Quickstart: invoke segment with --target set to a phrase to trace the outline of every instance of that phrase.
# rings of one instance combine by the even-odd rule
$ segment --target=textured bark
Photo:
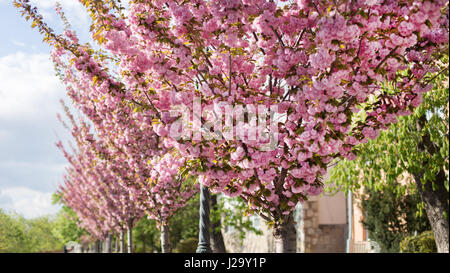
[[[101,253],[101,249],[102,241],[98,240],[96,240],[94,244],[94,253]]]
[[[127,227],[127,252],[129,253],[133,253],[133,247],[132,230],[133,229],[132,224],[133,220],[129,220]]]
[[[434,182],[428,181],[426,183],[422,183],[424,171],[413,175],[421,198],[425,205],[425,210],[429,221],[433,231],[438,252],[443,253],[449,253],[449,194],[445,187],[445,183],[446,177],[444,171],[442,169],[436,174],[436,178]],[[418,150],[424,153],[428,153],[432,155],[439,152],[438,148],[431,140],[430,134],[426,131],[423,135],[421,140],[418,145]],[[425,129],[426,118],[423,114],[417,121],[416,126],[418,131],[421,132]],[[448,214],[446,219],[444,213]],[[435,188],[433,191],[433,183]]]
[[[295,253],[297,248],[297,236],[293,214],[293,212],[287,215],[283,215],[280,210],[275,210],[272,218],[277,219],[274,227],[273,234],[275,241],[275,253]],[[274,182],[276,194],[280,197],[280,202],[284,202],[287,201],[286,198],[282,192],[283,190],[283,186],[288,170],[283,168],[280,173],[277,180]],[[288,147],[285,145],[285,150]]]
[[[123,229],[120,234],[120,253],[126,253],[126,249],[125,236],[125,232]]]
[[[105,253],[112,253],[112,236],[109,232],[105,241],[105,245],[104,250]]]
[[[212,224],[212,238],[211,236],[212,242],[212,247],[213,253],[226,253],[226,250],[224,240],[221,229],[221,222],[220,217],[217,221],[213,221]],[[213,210],[217,211],[218,209],[217,195],[212,195],[211,198],[211,206]]]
[[[297,244],[295,224],[293,218],[292,212],[283,223],[276,224],[273,231],[273,235],[275,239],[275,253],[295,253],[297,248]]]
[[[169,228],[167,223],[162,223],[161,228],[161,237],[160,235],[162,253],[169,253],[171,252],[169,238]]]
[[[434,234],[436,244],[439,253],[449,253],[449,219],[444,217],[444,211],[449,215],[449,203],[448,205],[449,195],[444,185],[445,177],[445,173],[441,170],[436,177],[435,186],[437,190],[433,190],[431,182],[427,182],[423,186],[421,181],[422,175],[420,174],[414,176],[419,193],[424,204],[426,213]]]
[[[114,252],[117,253],[121,252],[120,251],[119,246],[119,239],[116,235],[114,240],[115,242],[115,248]]]

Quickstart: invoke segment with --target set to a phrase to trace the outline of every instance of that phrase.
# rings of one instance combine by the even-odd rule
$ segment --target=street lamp
[[[210,193],[208,187],[202,185],[200,195],[200,214],[199,227],[200,229],[198,246],[195,253],[212,253],[210,245]]]

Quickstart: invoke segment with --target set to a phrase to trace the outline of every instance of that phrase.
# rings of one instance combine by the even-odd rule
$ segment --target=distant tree
[[[241,241],[245,238],[248,232],[253,232],[257,234],[261,234],[261,231],[253,227],[252,223],[246,216],[252,212],[244,202],[239,197],[229,198],[223,198],[223,195],[214,197],[215,195],[212,196],[211,211],[211,241],[214,252],[226,252],[225,243],[220,248],[219,246],[221,239],[223,242],[223,231],[226,226],[232,226],[238,233]],[[188,241],[191,242],[198,238],[199,204],[199,195],[196,195],[193,199],[189,201],[188,205],[172,218],[170,223],[171,231],[171,241],[176,248],[179,243],[180,244],[179,249]],[[212,201],[216,198],[216,202]]]
[[[195,244],[198,237],[199,205],[199,196],[198,194],[188,201],[186,206],[182,208],[173,216],[169,220],[169,232],[170,236],[169,240],[174,252],[184,252],[192,250],[192,245]],[[240,240],[244,239],[248,231],[260,234],[259,230],[254,228],[250,220],[245,217],[248,209],[246,205],[239,198],[218,198],[217,204],[212,206],[211,215],[211,222],[220,224],[215,226],[216,230],[212,229],[211,232],[221,232],[225,226],[232,226],[238,231]],[[138,221],[134,229],[134,235],[133,239],[135,242],[136,252],[161,252],[160,238],[160,231],[157,227],[156,221],[145,217]],[[211,237],[213,246],[215,241]]]
[[[21,217],[17,215],[11,215],[7,214],[0,208],[0,252],[5,253],[11,253],[26,252],[26,247],[28,244],[28,239],[26,235],[26,227],[23,222],[19,220]]]
[[[169,231],[171,244],[175,249],[180,241],[185,240],[191,238],[198,238],[199,226],[199,205],[200,199],[197,193],[192,199],[187,202],[186,206],[180,209],[170,220],[170,233]]]
[[[23,253],[42,252],[60,250],[64,249],[62,241],[57,238],[52,231],[54,224],[54,220],[52,217],[46,216],[30,219],[26,219],[18,214],[8,214],[0,209],[0,252],[13,253]]]
[[[368,188],[361,197],[361,208],[364,213],[364,218],[362,222],[369,232],[369,238],[379,244],[382,252],[391,252],[396,253],[400,251],[400,243],[403,239],[416,233],[420,233],[432,229],[425,214],[419,212],[417,208],[419,203],[421,203],[420,196],[416,193],[408,193],[399,197],[390,187],[384,187],[384,189],[379,191]]]
[[[161,251],[160,240],[160,232],[157,227],[156,221],[152,219],[148,219],[147,217],[142,217],[136,224],[134,228],[133,239],[135,243],[135,253],[148,253],[159,252]]]
[[[64,244],[53,232],[53,228],[55,224],[54,218],[47,216],[41,216],[43,217],[34,218],[26,221],[27,228],[26,235],[29,242],[28,247],[28,252],[35,252],[58,251],[62,251]]]
[[[254,227],[252,221],[247,217],[255,213],[248,208],[247,204],[241,199],[236,197],[232,198],[224,197],[223,198],[219,198],[216,209],[212,211],[211,216],[213,222],[221,218],[221,230],[225,227],[232,227],[236,231],[241,242],[245,239],[247,233],[252,232],[256,234],[262,234],[260,230]]]
[[[424,103],[414,111],[412,115],[399,118],[397,123],[392,125],[388,131],[381,132],[379,137],[359,147],[359,157],[352,161],[344,160],[339,162],[336,167],[331,170],[330,180],[343,189],[357,190],[362,186],[370,190],[381,191],[387,187],[399,197],[403,195],[409,190],[415,191],[420,195],[423,206],[431,225],[439,252],[449,252],[449,246],[449,157],[449,104],[448,67],[434,79],[434,91],[424,94]],[[442,66],[448,66],[448,55],[442,59]],[[385,92],[390,92],[391,86],[386,86]],[[403,180],[407,183],[399,184],[398,180]]]
[[[222,231],[223,227],[222,224],[222,220],[221,213],[218,201],[218,195],[214,193],[211,197],[211,207],[212,213],[213,215],[217,215],[220,217],[213,217],[211,224],[211,239],[212,249],[214,253],[226,253],[226,248],[224,239]]]
[[[57,214],[55,218],[53,227],[52,232],[59,240],[65,244],[71,241],[81,243],[80,239],[82,235],[87,235],[87,232],[77,224],[78,218],[75,212],[71,208],[64,204],[64,203],[60,196],[55,192],[52,197],[53,199],[53,204],[58,204],[63,205],[61,209]]]

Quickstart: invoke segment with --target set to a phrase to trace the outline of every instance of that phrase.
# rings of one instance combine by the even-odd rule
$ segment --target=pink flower
[[[317,195],[321,194],[323,192],[323,188],[321,187],[311,186],[308,190],[308,192],[309,194],[314,196]]]
[[[292,196],[292,192],[288,191],[283,191],[283,195],[284,195],[288,198],[290,198]]]
[[[402,45],[403,41],[403,38],[399,36],[394,33],[393,32],[390,36],[391,41],[394,46],[398,46]]]
[[[396,61],[398,60],[394,58],[390,58],[386,61],[388,68],[388,69],[393,70],[395,71],[399,65],[398,61]]]
[[[291,170],[290,169],[290,173],[293,177],[297,178],[301,178],[302,176],[302,170],[298,168],[296,168]]]
[[[371,127],[364,127],[362,131],[362,134],[367,138],[374,139],[378,136],[379,132],[379,130],[375,130]]]
[[[217,30],[218,26],[217,24],[217,20],[213,18],[213,19],[210,20],[204,23],[204,30],[207,32],[215,32],[213,31]]]
[[[356,157],[357,156],[353,153],[348,153],[346,157],[346,159],[350,160],[354,160]]]
[[[305,152],[300,152],[297,157],[297,160],[300,162],[302,162],[306,160],[312,156],[312,153],[311,152],[303,153]]]
[[[163,137],[167,135],[168,132],[163,124],[154,124],[153,127],[153,129],[158,135]]]
[[[414,25],[411,23],[404,21],[402,21],[399,26],[398,29],[400,34],[405,37],[410,36],[414,29]]]
[[[349,138],[348,136],[346,142],[351,145],[356,145],[358,144],[358,140],[353,136],[349,136]]]
[[[236,150],[236,151],[231,154],[231,158],[232,160],[236,160],[236,161],[240,160],[244,157],[245,153],[245,151],[240,145]]]
[[[422,24],[426,21],[427,17],[423,12],[419,11],[410,16],[410,21],[415,24],[417,25],[421,25]]]
[[[421,106],[420,105],[423,101],[423,97],[421,93],[418,93],[416,97],[411,101],[411,105],[415,107]]]
[[[310,56],[310,58],[311,66],[320,70],[326,70],[331,64],[334,60],[335,58],[333,54],[332,56],[326,48],[320,48],[317,53],[314,54]]]

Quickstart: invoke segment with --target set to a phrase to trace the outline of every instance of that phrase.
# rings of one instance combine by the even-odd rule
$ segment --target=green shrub
[[[404,253],[433,253],[437,252],[437,247],[436,247],[434,235],[432,231],[426,231],[416,236],[410,236],[405,238],[400,244],[400,251]]]
[[[173,250],[174,253],[195,253],[197,248],[198,243],[198,239],[196,238],[188,238],[180,241]]]
[[[365,188],[365,192],[361,197],[361,207],[364,212],[364,219],[362,222],[369,232],[369,238],[377,243],[380,247],[380,252],[385,253],[398,253],[400,250],[400,243],[405,237],[413,235],[415,231],[421,233],[431,229],[431,227],[425,213],[419,214],[417,212],[420,201],[420,197],[417,193],[412,193],[399,195],[388,186],[384,186],[380,191],[368,188]]]

